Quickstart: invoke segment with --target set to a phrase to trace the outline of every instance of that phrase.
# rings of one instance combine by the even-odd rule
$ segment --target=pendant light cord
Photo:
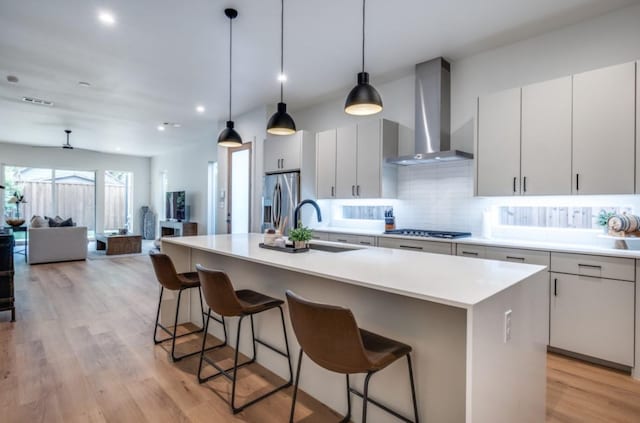
[[[281,0],[281,69],[280,80],[281,84],[280,91],[280,101],[282,104],[283,100],[284,70],[284,0]]]
[[[363,0],[362,13],[362,65],[362,72],[366,71],[365,70],[365,6],[366,0]]]
[[[232,113],[232,24],[233,18],[229,18],[230,26],[230,32],[229,55],[229,121],[231,121]]]

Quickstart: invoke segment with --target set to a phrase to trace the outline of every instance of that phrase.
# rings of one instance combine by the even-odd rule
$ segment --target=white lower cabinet
[[[313,231],[312,234],[312,239],[316,240],[329,241],[329,234],[326,232],[317,231]]]
[[[407,250],[448,255],[452,255],[454,244],[447,242],[427,241],[411,239],[407,239],[383,237],[378,237],[378,246],[381,247]]]
[[[550,285],[550,345],[560,349],[631,367],[634,365],[634,306],[635,286],[634,282],[551,272]]]
[[[369,246],[376,246],[375,237],[371,236],[356,235],[348,234],[332,233],[328,233],[328,241],[345,243],[350,244],[362,245]]]

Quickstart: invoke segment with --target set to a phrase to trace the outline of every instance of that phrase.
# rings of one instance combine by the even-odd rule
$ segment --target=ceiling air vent
[[[32,97],[23,97],[22,100],[24,102],[36,105],[51,107],[55,104],[51,101],[41,99]]]

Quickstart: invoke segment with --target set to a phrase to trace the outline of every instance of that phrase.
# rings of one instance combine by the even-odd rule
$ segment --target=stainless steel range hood
[[[417,64],[415,70],[415,154],[387,159],[387,162],[402,165],[412,165],[436,163],[445,161],[464,160],[473,159],[473,154],[456,150],[451,150],[450,133],[450,64],[441,57],[423,63]]]

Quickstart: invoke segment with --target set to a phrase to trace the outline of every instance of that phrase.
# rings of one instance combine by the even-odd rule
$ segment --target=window
[[[16,205],[7,203],[16,192],[24,196],[25,202],[19,205],[20,216],[28,220],[34,215],[47,216],[59,216],[65,219],[70,217],[79,226],[86,226],[91,237],[95,230],[95,172],[87,171],[68,170],[10,166],[5,166],[5,214],[18,212]]]
[[[104,215],[104,232],[117,232],[119,229],[126,228],[130,231],[134,231],[133,224],[133,206],[132,202],[133,190],[133,172],[127,172],[106,170],[105,173],[105,192]]]

